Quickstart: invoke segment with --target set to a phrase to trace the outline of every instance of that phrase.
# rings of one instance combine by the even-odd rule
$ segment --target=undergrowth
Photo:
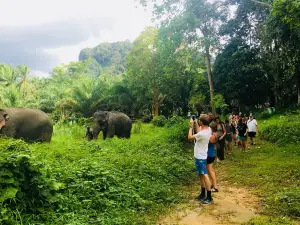
[[[158,128],[150,124],[137,124],[131,139],[127,140],[115,138],[103,141],[100,137],[97,141],[87,142],[83,137],[85,131],[84,127],[67,125],[55,127],[53,141],[49,143],[29,145],[21,141],[1,139],[1,163],[8,164],[9,170],[1,168],[1,175],[6,177],[1,183],[2,190],[8,190],[1,200],[1,224],[135,224],[153,224],[158,216],[164,213],[169,207],[186,199],[186,193],[182,191],[184,185],[189,185],[195,175],[194,170],[191,151],[187,152],[182,146],[181,139],[176,139],[177,135],[172,132],[172,137],[168,131],[183,126],[183,120],[179,124],[175,123],[165,128]],[[22,183],[25,175],[29,178],[27,186]],[[25,169],[17,173],[11,172],[20,167]],[[185,132],[189,123],[184,123]],[[28,187],[33,192],[28,192]],[[11,177],[15,180],[7,180]]]
[[[288,219],[300,220],[300,150],[298,146],[294,144],[290,144],[285,146],[280,146],[260,140],[257,140],[257,146],[252,146],[250,151],[242,152],[236,149],[233,155],[228,156],[224,166],[226,169],[226,179],[237,185],[246,186],[259,197],[262,205],[262,213],[270,217],[257,218],[246,224],[297,224],[292,222]],[[274,120],[266,121],[266,126],[271,126]]]
[[[296,144],[300,143],[300,137],[299,139],[300,129],[300,110],[295,110],[297,111],[290,111],[283,114],[273,116],[269,119],[261,123],[261,127],[260,132],[262,138],[273,143],[275,143],[281,146],[283,146],[289,144]]]

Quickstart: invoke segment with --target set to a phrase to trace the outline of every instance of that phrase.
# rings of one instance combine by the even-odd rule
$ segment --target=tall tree
[[[128,56],[128,69],[127,73],[129,77],[130,82],[130,86],[139,94],[152,95],[152,111],[154,116],[157,117],[159,114],[159,108],[163,101],[165,97],[161,90],[164,81],[162,75],[158,69],[157,52],[156,45],[157,29],[151,27],[147,27],[143,33],[134,41],[132,49]]]
[[[218,47],[219,42],[218,31],[219,26],[227,20],[227,7],[220,1],[192,0],[165,0],[160,4],[156,2],[154,13],[157,19],[161,20],[162,26],[168,27],[168,26],[172,28],[171,32],[173,33],[175,37],[180,37],[182,41],[187,42],[195,47],[200,51],[204,52],[204,56],[206,60],[206,67],[210,90],[210,101],[214,114],[216,109],[212,103],[214,96],[214,90],[211,66],[211,56]],[[141,3],[145,3],[143,0]]]

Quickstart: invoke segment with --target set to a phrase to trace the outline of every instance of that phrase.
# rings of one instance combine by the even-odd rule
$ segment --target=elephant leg
[[[113,138],[115,134],[115,127],[116,126],[113,125],[109,126],[107,133],[107,138]]]
[[[103,140],[105,140],[107,136],[107,130],[103,130]]]

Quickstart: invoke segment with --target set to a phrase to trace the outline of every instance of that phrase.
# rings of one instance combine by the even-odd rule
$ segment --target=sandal
[[[219,190],[212,185],[211,188],[211,192],[219,192]]]

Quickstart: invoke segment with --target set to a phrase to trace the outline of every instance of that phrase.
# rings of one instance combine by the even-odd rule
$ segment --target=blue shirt
[[[207,156],[210,157],[215,157],[216,155],[214,148],[214,144],[210,143],[208,145],[208,149]]]

